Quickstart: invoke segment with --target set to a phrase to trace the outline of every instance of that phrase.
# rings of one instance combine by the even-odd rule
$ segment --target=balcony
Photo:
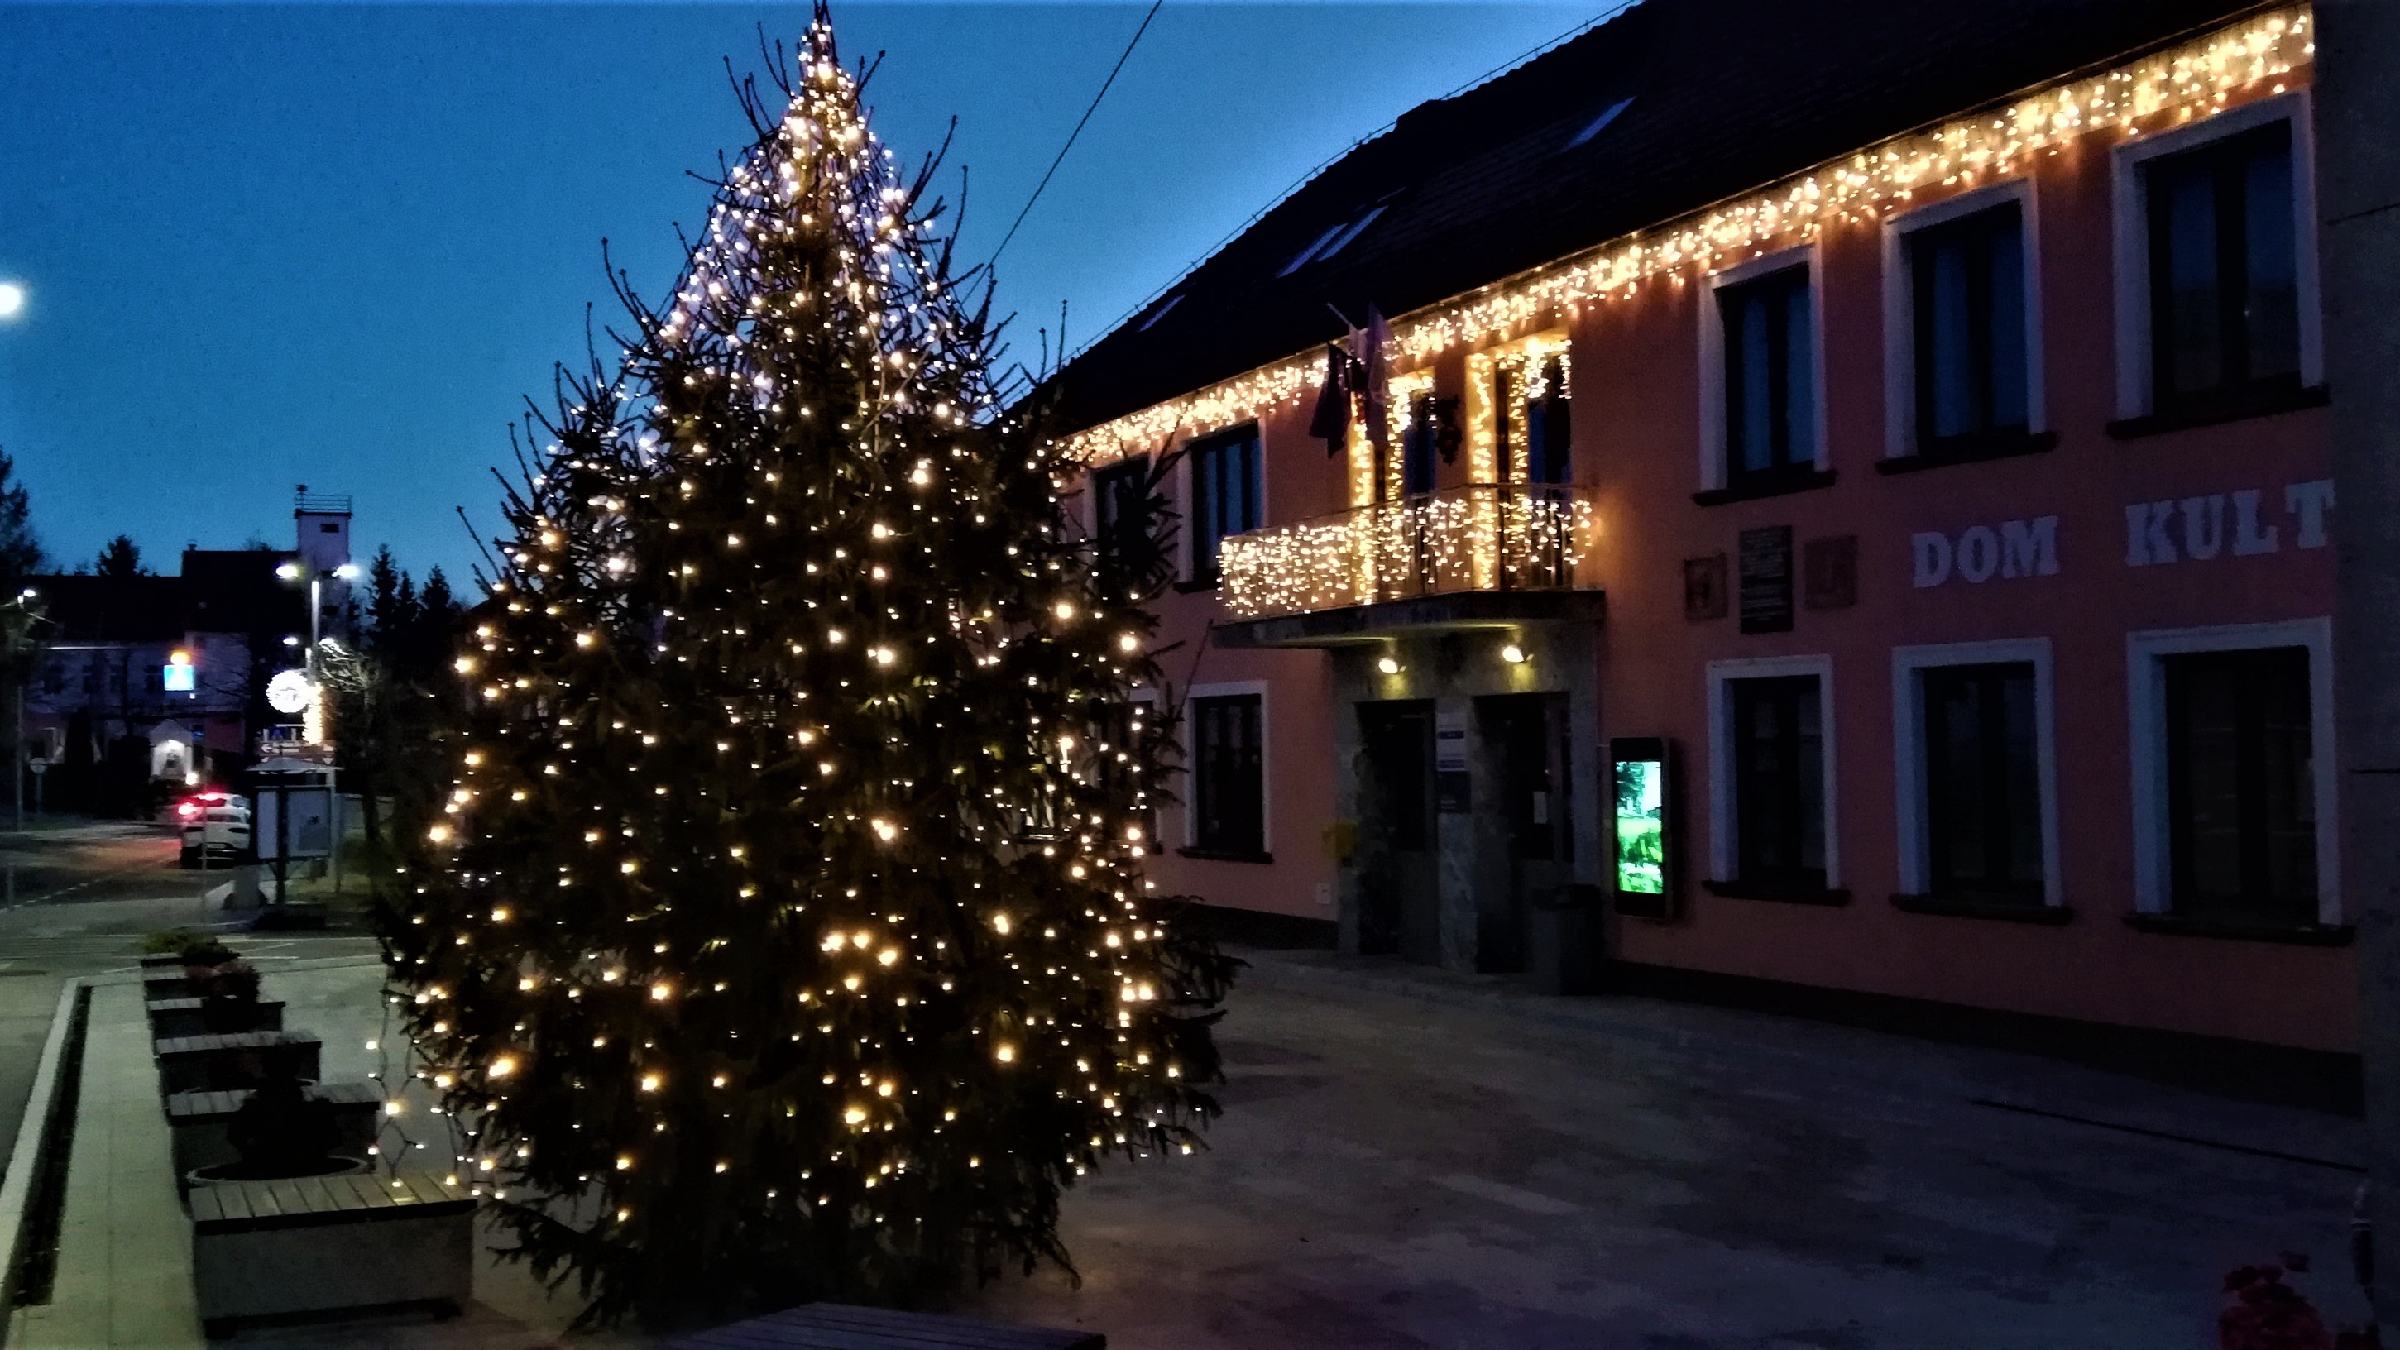
[[[1589,494],[1572,487],[1482,484],[1411,497],[1230,537],[1220,547],[1221,599],[1234,628],[1234,645],[1323,645],[1403,628],[1491,627],[1587,612],[1591,606],[1563,602],[1575,592],[1596,601],[1597,586],[1578,577],[1597,524]],[[1286,623],[1304,616],[1322,616],[1312,622]]]

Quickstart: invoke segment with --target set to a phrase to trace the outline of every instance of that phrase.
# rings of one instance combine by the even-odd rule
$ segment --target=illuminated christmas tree
[[[1105,1158],[1191,1151],[1219,1068],[1210,1032],[1231,963],[1166,920],[1141,875],[1166,743],[1146,602],[1165,582],[1161,567],[1103,566],[1061,502],[1078,468],[1005,398],[993,324],[958,293],[924,170],[904,182],[872,135],[821,8],[775,109],[742,90],[759,140],[725,177],[683,283],[665,307],[632,307],[625,406],[571,408],[553,465],[589,463],[524,502],[491,619],[470,652],[477,711],[456,738],[456,787],[386,925],[413,1049],[458,1126],[459,1172],[489,1185],[500,1224],[540,1275],[577,1282],[593,1317],[679,1318],[816,1297],[913,1300],[962,1277],[1068,1259],[1057,1233],[1059,1192]]]

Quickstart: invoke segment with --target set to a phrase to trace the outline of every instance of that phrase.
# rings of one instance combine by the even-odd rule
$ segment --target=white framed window
[[[2136,632],[2127,637],[2136,910],[2270,926],[2340,922],[2330,619],[2320,617],[2279,622]]]
[[[2047,638],[1898,647],[1893,650],[1893,700],[1899,885],[1905,894],[1992,903],[2061,904],[2052,651]]]
[[[1192,852],[1263,860],[1272,853],[1268,690],[1264,681],[1192,684],[1184,701],[1182,735],[1185,752],[1187,789],[1183,794],[1184,846]]]
[[[1709,732],[1710,863],[1712,880],[1723,885],[1752,885],[1771,890],[1835,890],[1841,886],[1835,786],[1836,729],[1832,696],[1832,659],[1828,654],[1714,661],[1706,667]]]
[[[1887,458],[1949,450],[1967,453],[2002,436],[2042,433],[2046,428],[2036,192],[2031,180],[2022,177],[1961,194],[1888,220],[1882,235]]]
[[[1213,583],[1218,576],[1220,547],[1225,538],[1259,528],[1264,523],[1265,471],[1259,424],[1251,422],[1193,439],[1186,447],[1186,490],[1183,515],[1188,579],[1196,583]]]
[[[2124,419],[2185,408],[2205,411],[2255,387],[2313,388],[2324,381],[2313,175],[2313,139],[2308,90],[2299,90],[2251,102],[2208,119],[2128,141],[2114,150],[2113,185],[2118,413]]]
[[[1814,245],[1803,245],[1755,258],[1710,274],[1700,296],[1700,482],[1704,490],[1736,489],[1823,470],[1830,464],[1825,412],[1822,277]]]

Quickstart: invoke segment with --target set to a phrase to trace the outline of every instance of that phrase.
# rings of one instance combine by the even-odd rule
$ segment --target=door
[[[1479,970],[1522,971],[1528,960],[1528,914],[1536,898],[1571,879],[1572,861],[1570,752],[1565,697],[1555,692],[1487,697],[1476,702],[1494,787],[1483,847],[1487,858],[1498,855],[1486,873],[1499,883],[1487,888],[1479,903]]]
[[[1360,947],[1366,953],[1397,953],[1410,961],[1439,965],[1441,957],[1438,866],[1433,791],[1434,716],[1430,701],[1364,703],[1358,706],[1361,726]]]

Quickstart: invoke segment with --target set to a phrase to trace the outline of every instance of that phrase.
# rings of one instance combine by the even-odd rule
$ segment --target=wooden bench
[[[165,1099],[176,1173],[181,1178],[197,1168],[232,1162],[238,1157],[228,1131],[234,1116],[251,1094],[248,1089],[175,1093]],[[311,1085],[306,1090],[306,1097],[324,1104],[335,1134],[334,1152],[363,1157],[376,1139],[383,1113],[383,1094],[372,1082],[361,1081]]]
[[[196,997],[154,999],[146,1005],[153,1036],[160,1039],[189,1037],[210,1034],[210,1029],[206,1024],[205,999]],[[255,1025],[246,1030],[280,1031],[283,1027],[284,1001],[259,999],[256,1003]]]
[[[196,996],[197,991],[192,988],[181,965],[151,968],[145,964],[143,975],[146,1001]]]
[[[954,1316],[905,1312],[820,1302],[725,1326],[667,1343],[661,1350],[1105,1350],[1105,1337],[1099,1333],[1018,1326]]]
[[[213,1340],[244,1320],[416,1305],[454,1315],[472,1291],[474,1197],[429,1173],[401,1172],[395,1177],[367,1174],[274,1181],[222,1182],[194,1188],[190,1200],[194,1285],[204,1330]]]
[[[156,1039],[153,1045],[163,1094],[250,1087],[262,1079],[268,1058],[281,1056],[296,1077],[312,1080],[320,1078],[320,1040],[302,1032],[260,1031]]]

